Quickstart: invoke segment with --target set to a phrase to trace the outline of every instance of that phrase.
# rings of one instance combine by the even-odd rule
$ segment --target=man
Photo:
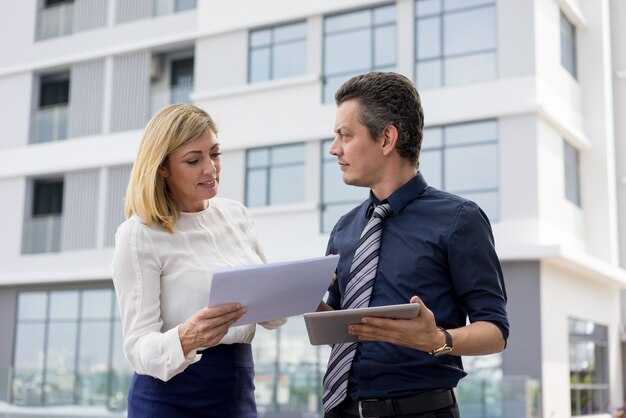
[[[459,417],[458,407],[452,389],[465,374],[460,355],[484,355],[503,351],[510,328],[505,310],[506,296],[501,268],[494,247],[493,235],[487,217],[475,203],[428,186],[418,169],[423,130],[423,112],[418,92],[410,79],[395,73],[372,72],[354,77],[342,85],[336,94],[337,113],[335,128],[336,135],[329,152],[336,156],[346,184],[371,188],[370,198],[339,219],[330,236],[327,252],[340,255],[335,282],[330,286],[327,304],[322,303],[319,309],[347,309],[363,306],[379,306],[406,303],[420,303],[418,318],[408,320],[367,317],[359,324],[350,325],[349,332],[359,337],[360,343],[334,344],[325,378],[323,400],[327,418],[368,416],[429,417]]]

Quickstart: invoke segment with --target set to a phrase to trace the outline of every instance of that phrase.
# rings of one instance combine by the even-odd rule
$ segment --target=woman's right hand
[[[202,347],[211,347],[217,345],[227,333],[230,326],[238,320],[246,313],[246,308],[237,303],[208,308],[204,308],[200,310],[178,327],[178,331],[182,349],[185,357],[193,350]]]

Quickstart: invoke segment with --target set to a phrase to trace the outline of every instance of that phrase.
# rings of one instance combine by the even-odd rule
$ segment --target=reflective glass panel
[[[469,8],[484,5],[494,4],[494,0],[444,0],[445,8],[446,11],[450,11]]]
[[[395,26],[383,26],[385,27],[376,28],[374,32],[374,65],[377,67],[395,64]]]
[[[437,15],[436,17],[420,19],[418,22],[416,30],[416,48],[418,61],[419,60],[430,58],[440,57],[442,53],[441,44],[441,19]]]
[[[304,165],[298,165],[296,166],[272,167],[270,174],[270,205],[283,204],[303,202],[305,197],[304,184]]]
[[[363,29],[349,32],[336,34],[327,36],[325,40],[324,57],[324,72],[328,74],[355,71],[359,70],[366,71],[371,67],[372,59],[372,34],[370,29]]]
[[[326,17],[324,20],[324,31],[327,33],[338,31],[345,31],[353,29],[365,27],[371,25],[371,15],[370,10],[359,11]]]
[[[418,17],[430,15],[440,13],[442,9],[441,6],[442,0],[416,0],[416,14]]]
[[[13,369],[12,394],[13,403],[20,405],[37,406],[42,404],[42,391],[44,356],[44,349],[45,327],[45,323],[18,323],[16,329],[15,345]]]
[[[291,42],[274,46],[273,63],[273,79],[290,77],[306,73],[306,47],[304,42]]]
[[[445,64],[445,85],[453,85],[487,80],[494,79],[496,75],[496,54],[492,52],[478,54],[446,59]]]
[[[306,26],[305,22],[300,22],[298,23],[281,26],[274,28],[274,36],[273,41],[276,43],[297,39],[301,39],[303,40],[306,36]]]
[[[447,126],[446,129],[446,146],[464,144],[469,144],[488,141],[497,141],[497,124],[493,121],[480,121],[482,122],[469,123]]]
[[[445,163],[444,174],[445,190],[454,193],[459,193],[473,191],[479,191],[482,189],[497,188],[497,182],[498,169],[497,148],[495,144],[460,147],[447,148],[444,153]]]
[[[487,7],[460,13],[452,13],[444,15],[444,52],[446,56],[473,52],[494,49],[496,45],[495,26],[495,7]]]
[[[112,309],[111,310],[113,299],[113,291],[108,289],[98,289],[94,290],[86,290],[82,291],[82,319],[107,319],[111,317]]]
[[[268,46],[271,42],[271,29],[263,29],[261,30],[255,30],[250,33],[250,46],[253,47]]]
[[[270,48],[261,48],[250,51],[250,73],[249,77],[251,82],[266,81],[270,79]]]
[[[78,317],[78,309],[79,295],[78,291],[56,291],[50,293],[50,311],[49,316],[51,320],[76,320]]]
[[[80,327],[79,362],[77,389],[78,403],[86,405],[106,405],[107,401],[107,394],[109,371],[109,360],[111,323],[108,319],[107,321],[83,321]]]
[[[50,323],[48,329],[48,340],[46,356],[46,362],[44,391],[45,401],[47,405],[66,405],[74,403],[75,368],[77,322],[70,322],[68,323]]]
[[[252,170],[248,171],[246,181],[246,205],[251,206],[262,206],[268,204],[267,197],[268,188],[267,179],[267,170]]]
[[[388,23],[394,23],[396,18],[396,8],[394,3],[390,5],[381,7],[374,9],[374,24],[377,25]]]
[[[304,162],[305,158],[305,144],[294,144],[292,145],[287,145],[279,146],[272,148],[272,152],[271,159],[272,165],[276,165],[289,163],[300,162]]]
[[[416,83],[418,88],[422,89],[440,87],[442,84],[442,75],[441,60],[430,60],[421,62],[416,65]]]
[[[18,295],[18,320],[44,320],[47,312],[47,292],[20,292]]]
[[[431,186],[439,189],[443,189],[442,174],[442,169],[443,165],[442,158],[442,154],[441,150],[422,150],[420,157],[420,163],[419,170],[423,175],[427,183]]]
[[[439,147],[443,146],[443,129],[440,127],[434,127],[432,128],[428,128],[424,129],[423,139],[422,146],[422,150],[435,147]]]
[[[251,149],[247,151],[247,168],[263,167],[267,167],[269,164],[269,148],[259,148],[257,149]]]

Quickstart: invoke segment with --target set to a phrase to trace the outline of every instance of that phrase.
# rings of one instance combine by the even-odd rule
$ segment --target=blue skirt
[[[200,361],[190,365],[186,370],[165,382],[150,376],[133,374],[128,396],[128,418],[175,418],[179,417],[192,418],[228,417],[237,418],[257,418],[256,406],[254,394],[254,366],[250,344],[234,344],[230,345],[220,345],[201,351],[202,357]]]

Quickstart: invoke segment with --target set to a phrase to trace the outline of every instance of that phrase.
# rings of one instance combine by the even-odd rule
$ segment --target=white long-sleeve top
[[[212,198],[206,210],[194,213],[182,213],[173,234],[156,224],[144,225],[138,216],[133,216],[120,225],[116,234],[116,241],[112,267],[112,275],[119,305],[124,338],[124,351],[127,359],[137,373],[152,376],[166,381],[200,359],[195,349],[184,357],[178,333],[178,326],[207,304],[209,285],[214,269],[264,263],[265,257],[258,241],[253,222],[244,206],[237,202],[222,198]],[[231,327],[219,344],[251,343],[255,332],[255,323],[246,326]],[[261,324],[267,328],[275,328],[283,324],[285,319]]]

